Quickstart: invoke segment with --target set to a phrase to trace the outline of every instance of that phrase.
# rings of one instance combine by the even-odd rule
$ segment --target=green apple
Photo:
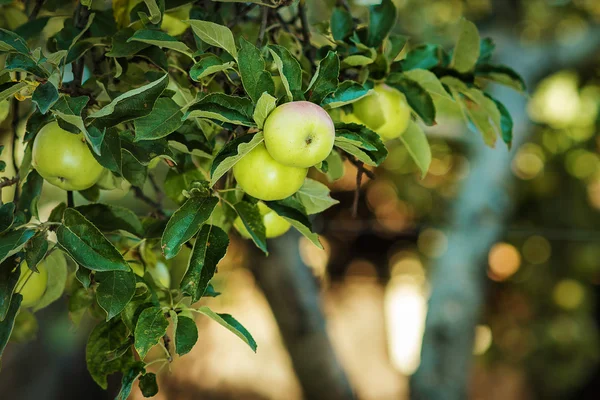
[[[161,285],[166,288],[170,288],[171,279],[169,270],[166,264],[160,261],[159,261],[153,266],[149,267],[148,271],[156,283]]]
[[[378,133],[382,139],[387,140],[393,139],[399,137],[407,128],[410,120],[411,110],[404,95],[396,89],[384,84],[379,84],[374,87],[374,93],[366,96],[353,104],[354,116],[346,116],[344,122],[355,122],[352,117],[355,117],[370,129]]]
[[[40,130],[35,139],[32,152],[32,165],[46,181],[64,190],[84,190],[94,185],[104,172],[104,168],[95,159],[88,148],[83,134],[74,134],[63,129],[55,121],[46,125]]]
[[[270,209],[263,203],[259,202],[258,204],[259,210],[263,220],[264,225],[266,229],[266,238],[274,238],[282,235],[288,231],[291,226],[291,224],[282,217]],[[234,222],[234,226],[241,236],[250,240],[251,236],[250,233],[244,225],[239,215]]]
[[[274,160],[262,142],[257,146],[234,165],[233,170],[234,176],[240,187],[248,194],[258,199],[267,201],[280,200],[290,196],[299,190],[303,183],[308,171],[308,168],[300,168],[284,165]]]
[[[305,101],[297,101],[281,105],[270,113],[264,124],[264,132],[265,145],[269,153],[277,162],[289,166],[301,168],[308,168],[321,162],[328,156],[333,148],[335,137],[335,129],[333,121],[327,112],[321,107],[313,103]]]
[[[21,304],[22,307],[32,307],[39,301],[45,292],[48,280],[48,272],[43,260],[37,265],[38,273],[34,272],[29,269],[26,261],[23,261],[20,266],[20,276],[16,287],[21,288],[20,293],[23,297]]]

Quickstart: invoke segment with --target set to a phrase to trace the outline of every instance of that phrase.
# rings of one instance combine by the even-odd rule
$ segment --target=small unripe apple
[[[104,172],[104,168],[95,159],[88,148],[83,134],[74,134],[63,129],[55,122],[51,122],[43,127],[36,136],[33,146],[32,155],[32,165],[46,181],[64,190],[84,190],[94,185]]]
[[[370,129],[378,133],[382,139],[387,140],[393,139],[401,136],[407,128],[410,120],[411,110],[403,93],[394,88],[384,84],[379,84],[374,87],[374,93],[366,96],[353,104],[354,115],[359,121]],[[353,122],[352,117],[346,116],[345,122]]]
[[[20,293],[23,297],[21,304],[22,307],[32,307],[39,301],[45,292],[48,280],[48,272],[43,260],[37,265],[38,273],[34,272],[29,269],[26,261],[23,261],[20,266],[20,276],[16,287],[19,288],[23,287],[20,291]]]
[[[259,202],[258,205],[259,211],[262,217],[264,225],[266,229],[266,238],[274,238],[282,235],[288,231],[291,226],[292,225],[261,202]],[[251,238],[250,233],[244,225],[239,215],[234,222],[234,226],[241,236],[247,239]]]
[[[333,147],[335,138],[335,128],[332,119],[324,109],[313,103],[305,101],[297,101],[281,105],[271,112],[264,124],[264,131],[265,145],[270,155],[278,162],[285,165],[302,168],[308,168],[321,162],[329,155]]]
[[[233,170],[234,176],[240,187],[248,194],[258,199],[267,201],[280,200],[290,196],[299,190],[303,183],[308,171],[308,168],[300,168],[284,165],[274,160],[262,142],[233,166]]]

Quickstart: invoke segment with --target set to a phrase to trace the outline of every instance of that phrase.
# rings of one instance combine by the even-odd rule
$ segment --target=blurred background
[[[501,143],[489,150],[449,104],[438,104],[438,126],[427,131],[433,154],[431,168],[424,180],[399,140],[388,143],[390,156],[373,180],[363,179],[358,218],[351,217],[356,171],[349,163],[342,179],[330,185],[333,197],[341,202],[313,221],[326,250],[322,251],[293,232],[271,243],[272,255],[266,259],[236,234],[212,284],[223,295],[203,301],[217,311],[231,313],[247,327],[259,345],[257,354],[220,326],[198,316],[199,341],[193,351],[161,372],[159,399],[299,399],[304,398],[345,399],[352,390],[360,400],[409,399],[411,391],[426,399],[437,399],[436,390],[461,391],[458,382],[466,378],[469,390],[456,398],[483,399],[597,399],[600,392],[599,297],[600,285],[600,0],[395,0],[400,20],[397,32],[411,36],[411,45],[425,41],[452,46],[462,16],[475,22],[483,35],[495,39],[497,63],[508,64],[524,77],[529,89],[526,96],[498,87],[488,87],[509,109],[515,122],[514,141],[510,149]],[[77,329],[66,312],[66,302],[59,302],[38,316],[39,329],[25,328],[16,339],[36,338],[31,343],[12,343],[3,357],[0,390],[2,399],[112,399],[118,390],[119,378],[110,380],[109,392],[102,392],[86,373],[84,345],[93,321],[86,318]],[[115,201],[144,213],[149,211],[126,190],[106,193],[102,201]],[[62,192],[47,185],[39,208],[46,214],[62,200]],[[334,1],[313,0],[310,5],[313,21],[325,20]],[[172,272],[185,266],[185,253],[170,265]],[[160,166],[154,171],[159,180],[165,173]],[[356,6],[374,2],[354,0]]]

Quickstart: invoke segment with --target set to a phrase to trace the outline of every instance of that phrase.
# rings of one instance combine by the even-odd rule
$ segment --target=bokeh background
[[[599,300],[600,280],[600,0],[395,0],[399,13],[398,33],[410,35],[412,45],[425,41],[452,46],[461,17],[475,21],[483,36],[491,36],[497,45],[496,62],[511,65],[528,83],[527,96],[495,86],[488,87],[509,109],[515,122],[513,146],[487,149],[449,104],[439,104],[438,126],[427,131],[433,154],[431,169],[423,180],[400,141],[388,143],[390,156],[372,182],[364,178],[357,219],[351,216],[356,170],[347,164],[344,178],[331,184],[332,196],[342,203],[319,216],[314,222],[326,250],[322,251],[293,233],[273,242],[271,256],[266,260],[247,242],[235,237],[213,283],[222,296],[204,301],[217,311],[231,313],[247,327],[258,343],[257,355],[219,325],[197,317],[200,340],[192,352],[161,371],[161,399],[299,399],[325,385],[320,398],[342,399],[350,386],[358,398],[368,400],[409,399],[411,388],[422,387],[440,365],[446,368],[456,360],[453,351],[460,351],[472,368],[455,367],[458,378],[469,379],[469,399],[597,399],[600,392]],[[18,339],[36,338],[32,342],[10,344],[1,363],[0,397],[7,400],[112,399],[120,379],[111,379],[108,393],[98,388],[87,374],[84,355],[85,339],[94,321],[86,317],[77,329],[70,320],[65,300],[38,314],[39,329],[28,327]],[[118,202],[143,214],[149,210],[125,190],[104,194],[103,200]],[[63,192],[46,186],[40,206],[41,214],[48,213],[63,198]],[[313,22],[326,18],[334,1],[312,0],[310,7]],[[10,26],[19,15],[19,6],[0,15],[0,26]],[[434,330],[441,326],[450,330],[448,336],[423,335],[426,326]],[[185,254],[169,265],[176,277],[185,266]],[[466,348],[461,337],[472,335],[474,325],[474,346]],[[354,0],[355,12],[370,1]],[[166,172],[159,166],[155,173],[159,180]],[[439,382],[439,386],[454,390],[451,383]],[[9,132],[1,131],[5,143]]]

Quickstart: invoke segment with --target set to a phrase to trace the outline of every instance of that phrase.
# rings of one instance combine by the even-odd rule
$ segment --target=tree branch
[[[258,4],[254,3],[248,5],[238,13],[237,12],[233,20],[229,22],[228,27],[231,28],[238,24],[247,14],[255,8]]]
[[[20,115],[20,102],[16,98],[12,98],[12,118],[11,122],[12,134],[12,139],[11,154],[13,166],[16,174],[18,177],[19,170],[19,166],[16,159],[16,146],[18,139],[17,129],[19,121]],[[16,186],[13,200],[16,204],[19,198],[19,188]],[[17,79],[19,79],[19,72],[17,72]]]
[[[311,62],[311,65],[314,64],[314,55],[312,46],[310,44],[310,28],[306,10],[305,5],[305,0],[300,0],[298,7],[298,14],[301,21],[301,26],[303,37],[303,46],[307,51],[307,56]]]
[[[262,7],[262,15],[260,29],[256,44],[257,47],[262,47],[264,41],[267,24],[270,11],[271,10],[267,7]]]
[[[31,13],[28,18],[29,21],[35,20],[41,9],[43,5],[45,0],[35,0],[35,4],[33,9]]]
[[[153,211],[162,218],[167,217],[162,208],[161,204],[155,201],[149,197],[144,193],[142,189],[136,186],[131,186],[134,192],[134,196],[153,208]]]

